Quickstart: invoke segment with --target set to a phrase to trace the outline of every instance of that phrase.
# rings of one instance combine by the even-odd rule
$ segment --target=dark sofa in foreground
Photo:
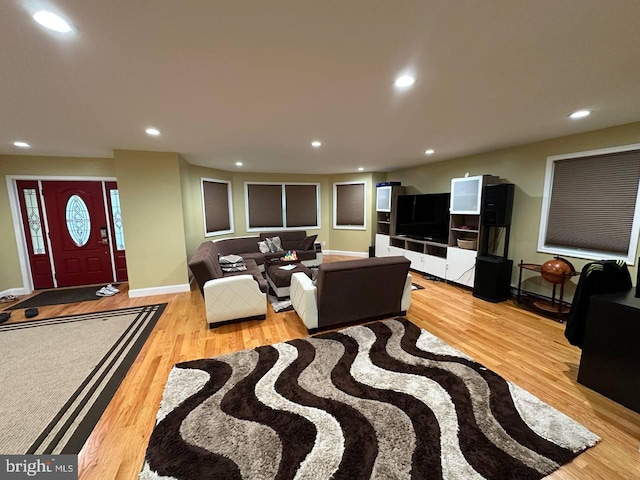
[[[293,274],[291,281],[291,301],[296,312],[310,331],[356,322],[405,314],[411,303],[411,277],[409,273],[410,261],[403,256],[361,259],[319,265],[316,285],[303,273]]]

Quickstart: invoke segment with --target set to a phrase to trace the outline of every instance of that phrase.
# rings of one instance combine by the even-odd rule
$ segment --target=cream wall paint
[[[0,176],[17,175],[117,177],[120,188],[125,188],[127,193],[121,191],[129,267],[134,282],[131,289],[172,285],[186,282],[186,260],[204,239],[200,185],[200,177],[230,180],[233,186],[235,236],[247,235],[244,204],[244,181],[283,181],[321,183],[321,228],[308,233],[318,235],[318,241],[326,241],[324,249],[364,252],[375,240],[375,184],[381,181],[401,181],[407,193],[433,193],[450,191],[450,180],[468,172],[472,175],[490,173],[517,185],[509,256],[517,264],[520,259],[534,263],[542,263],[551,257],[536,252],[546,157],[561,154],[636,143],[640,143],[640,121],[631,124],[534,143],[388,173],[334,175],[255,174],[240,172],[229,172],[190,165],[177,153],[115,151],[115,158],[74,158],[13,155],[0,155]],[[332,226],[333,182],[366,180],[369,212],[367,231],[334,230]],[[21,287],[22,283],[15,236],[11,233],[2,237],[0,253],[0,291]],[[0,231],[14,232],[6,184],[3,180],[0,184]],[[526,285],[545,293],[547,283],[535,276]],[[577,269],[581,269],[587,260],[571,259]],[[517,267],[513,268],[512,285],[517,283]],[[634,280],[638,265],[631,267]],[[165,262],[162,255],[168,255],[170,262]]]
[[[180,171],[180,155],[173,153],[138,151],[114,150],[115,169],[122,208],[122,216],[125,235],[129,284],[130,290],[184,285],[188,284],[188,276],[185,237],[185,226]]]
[[[544,254],[536,252],[546,164],[548,156],[631,144],[640,143],[640,122],[553,139],[521,146],[499,150],[387,173],[387,181],[401,181],[409,193],[427,193],[450,192],[450,182],[452,178],[463,177],[467,172],[471,175],[490,174],[500,176],[502,180],[516,185],[509,252],[509,257],[515,261],[512,277],[512,285],[517,285],[518,277],[517,265],[521,259],[528,263],[543,263],[553,257],[548,254]],[[536,275],[526,283],[528,288],[548,295],[550,290],[549,284]],[[568,258],[579,272],[589,260],[575,258]],[[630,269],[635,283],[636,273],[638,266],[634,265]],[[574,291],[569,285],[569,295]]]
[[[231,172],[190,165],[185,162],[180,167],[181,181],[183,188],[183,202],[188,258],[203,241],[234,236],[256,236],[257,232],[247,232],[244,190],[245,182],[284,182],[319,183],[321,196],[321,216],[320,229],[306,229],[309,235],[318,234],[317,242],[326,242],[322,249],[366,253],[375,239],[375,182],[385,180],[385,174],[372,174],[348,174],[332,176],[320,175],[274,174]],[[233,202],[235,233],[212,237],[204,237],[201,190],[200,180],[204,177],[231,181]],[[333,229],[333,182],[362,181],[366,182],[367,198],[367,229],[362,231]]]
[[[321,203],[320,229],[306,229],[309,235],[318,235],[317,242],[327,241],[325,248],[329,248],[330,204],[330,185],[326,175],[273,174],[230,172],[185,164],[180,166],[181,180],[183,187],[183,193],[185,224],[185,236],[187,243],[188,259],[202,242],[219,238],[246,236],[257,236],[257,232],[247,232],[244,187],[245,182],[275,182],[320,183]],[[234,233],[212,237],[204,237],[204,229],[200,180],[204,177],[231,181],[234,218]]]
[[[110,177],[115,177],[115,169],[113,159],[105,158],[75,158],[20,155],[0,155],[0,205],[0,231],[2,235],[0,241],[0,292],[11,289],[22,287],[22,279],[18,254],[18,248],[14,233],[14,227],[10,207],[9,196],[5,179],[7,175],[52,176]]]

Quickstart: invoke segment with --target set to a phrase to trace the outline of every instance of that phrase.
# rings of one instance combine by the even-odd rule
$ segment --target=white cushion
[[[305,273],[294,273],[291,278],[290,297],[291,303],[300,318],[308,329],[314,329],[318,328],[317,289],[317,288]]]
[[[252,275],[238,275],[208,281],[204,287],[204,295],[207,321],[210,325],[225,321],[267,314],[266,294],[262,292]]]
[[[280,237],[275,236],[277,237],[267,238],[266,237],[266,241],[270,249],[270,253],[275,253],[279,252],[284,251],[281,244],[281,240]]]
[[[259,249],[260,252],[264,254],[265,253],[270,253],[270,248],[268,243],[266,240],[264,241],[257,242]]]

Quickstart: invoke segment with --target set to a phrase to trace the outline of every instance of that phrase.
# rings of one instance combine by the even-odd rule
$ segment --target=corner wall
[[[114,155],[115,169],[122,208],[122,217],[125,236],[130,295],[135,296],[157,293],[166,293],[188,290],[188,278],[182,191],[180,177],[180,155],[173,153],[115,150]]]

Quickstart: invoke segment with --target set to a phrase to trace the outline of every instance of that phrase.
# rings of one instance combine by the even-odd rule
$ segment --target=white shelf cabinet
[[[475,267],[477,254],[476,250],[463,249],[449,246],[447,250],[446,271],[446,280],[471,287],[474,287],[475,271]]]
[[[411,263],[411,268],[416,271],[445,279],[447,264],[446,255],[446,245],[423,241],[410,239],[403,237],[391,237],[386,235],[376,234],[375,253],[376,257],[395,256],[405,256]]]
[[[388,235],[380,234],[376,234],[375,239],[375,257],[385,257],[390,255],[389,248],[390,242],[389,244],[390,238]]]
[[[483,187],[483,175],[476,176],[452,179],[451,184],[450,209],[450,214],[479,215],[481,208],[481,199]]]
[[[447,253],[446,280],[474,288],[476,258],[483,228],[481,212],[482,206],[482,197],[484,186],[489,183],[498,183],[499,178],[491,175],[481,175],[451,179],[450,223],[449,242]],[[471,249],[458,248],[464,239],[465,243],[475,247]]]
[[[384,185],[376,187],[376,233],[380,234],[393,236],[395,233],[397,209],[397,196],[403,193],[403,188],[399,185]]]
[[[392,212],[392,186],[378,186],[376,190],[376,212]]]

